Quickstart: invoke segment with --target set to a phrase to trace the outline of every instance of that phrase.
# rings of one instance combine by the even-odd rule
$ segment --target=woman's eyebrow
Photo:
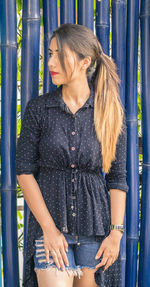
[[[54,51],[49,48],[47,49],[51,52],[52,52]],[[59,52],[58,48],[57,50],[56,48],[55,52]]]

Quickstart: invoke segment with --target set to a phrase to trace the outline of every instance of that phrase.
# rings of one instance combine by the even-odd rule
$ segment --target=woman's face
[[[71,51],[67,45],[65,46],[65,50],[63,51],[65,55],[64,57],[64,61],[66,72],[64,70],[62,66],[61,65],[59,58],[59,52],[56,38],[52,38],[49,49],[50,56],[49,59],[48,64],[52,79],[53,84],[58,85],[67,84],[73,81],[78,78],[80,79],[81,75],[83,72],[82,65],[83,67],[83,60],[79,60],[76,55],[75,52]]]

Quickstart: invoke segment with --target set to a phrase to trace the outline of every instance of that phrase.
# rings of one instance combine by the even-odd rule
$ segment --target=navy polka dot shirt
[[[100,144],[97,138],[94,126],[94,91],[92,87],[90,96],[82,107],[74,114],[68,108],[62,97],[62,85],[54,91],[40,96],[30,100],[27,104],[22,122],[21,132],[17,143],[16,158],[16,174],[33,174],[37,181],[48,209],[57,227],[61,231],[75,235],[102,235],[106,236],[109,232],[110,218],[110,210],[109,189],[119,189],[127,192],[128,188],[126,180],[126,125],[118,140],[116,152],[116,158],[113,162],[109,173],[103,176],[101,171],[102,165],[102,161],[100,149]],[[30,211],[27,244],[27,260],[31,259],[34,251],[33,242],[42,234],[42,230]]]

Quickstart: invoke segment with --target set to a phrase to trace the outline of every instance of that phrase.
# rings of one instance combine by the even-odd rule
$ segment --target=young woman
[[[50,43],[49,50],[50,55],[48,64],[53,83],[59,86],[56,90],[30,100],[27,104],[23,119],[20,137],[17,144],[16,163],[16,172],[18,181],[30,210],[27,241],[27,249],[25,261],[25,271],[24,286],[54,287],[94,287],[99,286],[116,287],[121,286],[121,273],[119,252],[120,248],[120,242],[123,232],[123,224],[126,195],[128,188],[126,180],[126,130],[125,117],[119,95],[119,80],[114,62],[103,52],[100,44],[91,30],[81,25],[65,24],[54,30]],[[105,172],[105,179],[101,171]]]

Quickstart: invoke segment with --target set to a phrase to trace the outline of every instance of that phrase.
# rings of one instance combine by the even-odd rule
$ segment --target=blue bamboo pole
[[[127,196],[127,214],[126,212],[127,225],[126,229],[127,233],[126,254],[126,287],[136,287],[137,275],[137,255],[138,251],[139,229],[139,166],[138,153],[139,155],[138,146],[138,130],[137,107],[137,79],[138,57],[138,35],[139,27],[138,23],[139,9],[139,0],[128,0],[127,5],[127,47],[126,75],[126,93],[127,129],[128,136],[127,147],[127,177],[129,189]]]
[[[74,23],[76,22],[75,11],[75,0],[61,0],[60,3],[60,22],[61,24],[68,23]]]
[[[16,192],[15,158],[16,144],[16,107],[17,85],[17,36],[16,32],[17,28],[16,17],[16,4],[15,0],[8,1],[6,0],[1,0],[1,10],[0,15],[2,31],[1,32],[1,72],[2,88],[1,90],[2,102],[1,106],[2,110],[1,117],[2,115],[2,137],[1,142],[2,146],[1,153],[1,164],[2,168],[1,179],[1,200],[2,222],[2,236],[3,252],[4,286],[7,287],[19,287],[19,277],[18,254],[17,227]]]
[[[22,33],[22,42],[21,75],[21,117],[23,117],[24,112],[27,102],[32,98],[38,96],[39,90],[39,54],[40,32],[40,0],[27,0],[23,2]],[[26,239],[28,227],[29,209],[25,202],[24,209],[25,218],[24,223],[24,260],[26,255]]]
[[[78,12],[77,16],[78,20],[77,19],[78,23],[78,24],[86,26],[92,30],[94,29],[94,5],[93,0],[78,0]]]
[[[0,50],[2,45],[1,38],[2,24],[2,10],[3,4],[4,3],[0,2]],[[0,287],[1,287],[2,281],[2,276],[1,263],[1,254],[0,256]],[[1,243],[2,239],[1,238],[1,228],[0,230],[0,255],[1,253],[2,255]],[[1,225],[1,220],[0,222],[0,227]],[[0,145],[0,149],[1,151],[1,147]],[[1,177],[0,180],[1,182]]]
[[[120,95],[123,106],[125,106],[125,80],[126,60],[126,40],[125,42],[126,34],[126,28],[125,30],[126,24],[126,0],[112,0],[112,57],[115,61],[116,64],[118,68],[118,73],[121,80],[120,89]],[[125,285],[125,274],[126,254],[126,233],[124,233],[124,235],[121,241],[121,251],[122,271],[122,287],[126,286]]]
[[[43,14],[44,32],[44,68],[43,87],[43,92],[46,93],[55,89],[56,89],[56,86],[52,84],[52,80],[51,79],[49,70],[48,65],[48,50],[50,42],[50,39],[52,35],[53,30],[55,30],[56,29],[58,25],[57,6],[57,1],[55,1],[43,0]]]
[[[2,272],[1,265],[2,267],[1,260],[2,256],[1,255],[2,251],[1,246],[1,235],[0,237],[0,287],[2,286]]]
[[[141,37],[141,60],[142,82],[142,137],[143,159],[143,163],[142,186],[142,191],[141,214],[141,220],[140,243],[140,250],[139,271],[138,286],[141,287],[150,286],[150,226],[149,222],[150,216],[150,127],[149,129],[150,123],[150,115],[149,111],[150,103],[150,4],[149,0],[141,0],[140,15]]]
[[[96,1],[96,33],[97,37],[101,44],[104,52],[105,54],[109,55],[109,44],[110,26],[110,1],[108,0],[104,0],[106,1],[100,1],[102,2]]]

